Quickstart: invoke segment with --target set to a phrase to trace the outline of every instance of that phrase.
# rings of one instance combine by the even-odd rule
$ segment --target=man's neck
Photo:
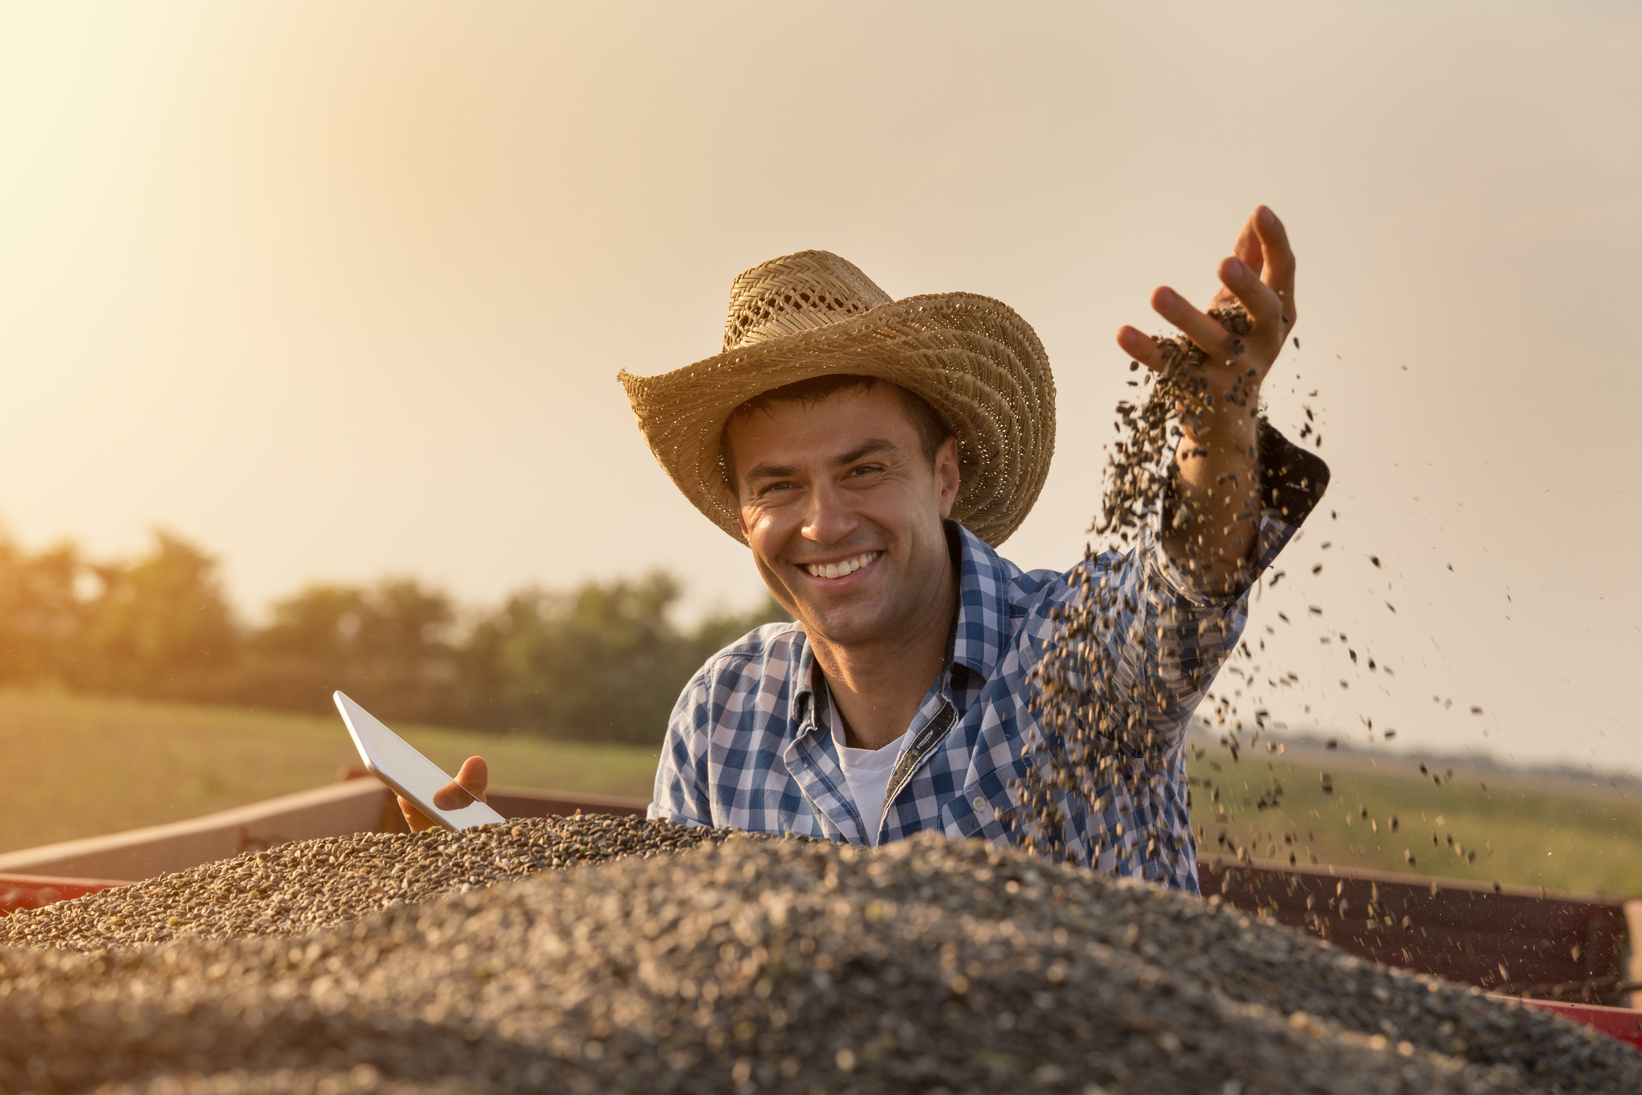
[[[901,736],[908,728],[930,686],[945,666],[949,638],[958,605],[955,567],[947,563],[937,593],[921,602],[925,607],[895,632],[861,644],[840,645],[811,634],[809,641],[832,698],[844,718],[846,744],[852,748],[879,749]]]

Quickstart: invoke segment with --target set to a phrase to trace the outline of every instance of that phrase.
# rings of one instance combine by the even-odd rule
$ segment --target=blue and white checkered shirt
[[[1222,662],[1232,653],[1246,620],[1248,588],[1227,596],[1203,596],[1167,556],[1154,531],[1126,554],[1105,553],[1064,572],[1020,570],[959,524],[948,522],[960,591],[947,664],[930,687],[904,739],[881,819],[861,817],[849,792],[825,711],[829,696],[800,623],[763,625],[712,657],[684,688],[669,723],[648,816],[687,823],[866,844],[868,826],[879,826],[879,844],[927,830],[1009,844],[1013,833],[999,817],[1012,806],[1009,785],[1021,775],[1023,744],[1041,734],[1028,702],[1028,675],[1056,633],[1051,611],[1077,597],[1083,571],[1123,592],[1118,600],[1145,617],[1136,633],[1133,615],[1114,621],[1112,635],[1148,635],[1144,649],[1115,649],[1124,702],[1149,700],[1146,722],[1167,744],[1153,798],[1138,804],[1119,781],[1094,796],[1105,808],[1070,820],[1069,860],[1111,872],[1121,863],[1126,872],[1197,894],[1196,853],[1187,804],[1184,728]],[[1256,578],[1291,538],[1326,486],[1327,470],[1315,456],[1263,436],[1264,502],[1255,551]],[[1154,855],[1137,845],[1143,832],[1153,826],[1175,838]],[[1107,849],[1092,863],[1095,846]]]

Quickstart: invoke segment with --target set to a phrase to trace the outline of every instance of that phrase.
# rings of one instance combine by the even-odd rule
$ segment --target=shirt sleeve
[[[687,684],[674,707],[664,740],[654,786],[653,799],[647,810],[647,817],[691,825],[709,826],[713,823],[708,792],[708,748],[711,736],[710,672],[712,665],[710,661]]]
[[[1162,527],[1173,511],[1172,499],[1165,499],[1149,549],[1164,580],[1179,596],[1207,603],[1233,604],[1243,599],[1259,575],[1270,565],[1321,499],[1330,479],[1329,469],[1321,458],[1292,444],[1264,418],[1258,420],[1258,450],[1261,484],[1261,512],[1249,568],[1231,589],[1218,596],[1203,590],[1199,582],[1171,558],[1162,544]]]

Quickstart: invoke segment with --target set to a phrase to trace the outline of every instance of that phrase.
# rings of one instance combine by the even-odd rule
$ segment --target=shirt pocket
[[[977,785],[966,788],[942,808],[940,816],[942,832],[956,839],[979,838],[989,843],[1006,845],[1012,843],[996,804],[989,799]]]

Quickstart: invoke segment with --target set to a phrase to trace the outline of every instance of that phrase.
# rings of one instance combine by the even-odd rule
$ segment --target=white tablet
[[[458,809],[443,809],[433,804],[433,795],[453,780],[444,771],[339,690],[333,697],[367,770],[382,782],[413,803],[429,818],[453,831],[503,821],[503,817],[485,803],[475,800]]]

